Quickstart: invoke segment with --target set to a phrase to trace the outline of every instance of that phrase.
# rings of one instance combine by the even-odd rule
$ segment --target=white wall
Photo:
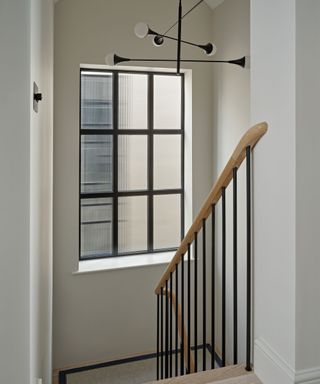
[[[297,217],[296,224],[296,317],[296,370],[308,369],[316,367],[320,370],[320,307],[319,303],[320,295],[320,282],[319,277],[320,263],[318,239],[320,238],[320,228],[319,224],[320,210],[319,198],[320,194],[320,182],[317,176],[319,170],[318,145],[320,141],[319,118],[319,97],[320,83],[319,70],[320,50],[319,43],[320,27],[319,23],[320,11],[320,3],[316,0],[296,0],[296,7],[296,101],[297,105],[296,116],[296,213]]]
[[[251,4],[251,115],[252,123],[265,120],[269,125],[269,130],[254,157],[254,178],[253,182],[254,198],[254,226],[255,294],[254,298],[255,316],[255,369],[266,384],[271,381],[269,374],[277,369],[267,365],[266,361],[272,364],[267,357],[268,346],[272,346],[272,351],[282,357],[281,363],[290,369],[295,365],[295,264],[296,257],[295,246],[295,126],[295,3],[290,0],[254,0]],[[273,378],[273,383],[287,382],[288,376]]]
[[[79,88],[79,63],[104,64],[104,56],[111,51],[129,57],[160,57],[176,55],[176,45],[168,42],[164,48],[158,50],[153,47],[151,41],[137,39],[133,32],[134,25],[140,21],[149,22],[155,30],[163,30],[175,21],[177,12],[176,3],[171,0],[139,0],[135,1],[117,0],[108,1],[96,0],[60,0],[55,7],[55,117],[54,142],[54,367],[59,368],[69,364],[92,360],[102,360],[130,354],[144,353],[155,349],[155,328],[156,302],[153,289],[164,269],[165,265],[80,275],[71,275],[78,267],[78,192]],[[195,213],[212,185],[212,131],[211,127],[212,91],[210,86],[212,73],[210,66],[198,65],[193,67],[193,123],[193,204]],[[204,4],[185,20],[183,31],[185,39],[207,42],[211,36],[211,10]],[[193,48],[183,47],[184,57],[204,57]],[[194,2],[190,0],[184,2],[185,9],[189,9]]]
[[[264,383],[320,382],[320,313],[318,304],[320,287],[319,276],[320,264],[318,247],[319,229],[319,193],[317,147],[319,141],[318,116],[318,96],[320,87],[317,64],[320,54],[318,41],[320,8],[319,2],[315,0],[278,1],[256,0],[252,2],[251,24],[252,28],[252,122],[264,119],[269,123],[270,127],[260,151],[255,155],[254,206],[255,230],[254,246],[256,263],[255,322],[255,368]]]
[[[29,142],[30,112],[29,100],[31,96],[29,79],[30,65],[30,32],[29,1],[7,0],[0,3],[0,40],[1,52],[0,89],[1,129],[0,152],[1,193],[0,206],[0,265],[0,338],[1,342],[0,353],[0,379],[1,383],[21,384],[28,381],[29,375],[29,259],[29,188],[30,184],[29,175],[29,157],[30,153]]]
[[[296,122],[295,118],[296,98],[295,88],[296,84],[295,59],[295,2],[289,0],[279,1],[254,0],[252,4],[251,43],[251,113],[252,123],[265,119],[269,125],[269,130],[259,150],[255,153],[254,172],[254,222],[255,226],[254,239],[255,271],[255,369],[265,383],[292,382],[290,377],[295,367],[296,342],[295,327],[296,307],[295,303],[296,287],[295,277],[296,251],[295,246],[296,224]],[[278,363],[272,362],[276,355]]]
[[[51,273],[50,263],[51,259],[51,218],[50,214],[51,200],[51,173],[52,141],[52,115],[50,111],[52,104],[52,30],[50,35],[53,17],[51,0],[40,2],[8,0],[0,3],[0,40],[1,52],[0,89],[1,109],[0,172],[2,177],[0,207],[1,264],[0,291],[0,382],[13,384],[34,383],[36,377],[43,377],[45,384],[50,383],[51,369],[51,319],[51,291],[50,287]],[[37,79],[45,98],[40,107],[44,108],[36,118],[32,109],[32,80]],[[39,27],[41,35],[35,34]]]
[[[214,65],[213,70],[213,110],[214,132],[213,140],[214,156],[214,174],[216,179],[226,164],[235,147],[244,133],[250,127],[250,71],[239,67],[224,65]],[[218,47],[216,58],[227,59],[239,58],[250,53],[250,0],[226,0],[214,10],[212,20],[212,31],[213,41]],[[245,239],[245,166],[241,167],[238,173],[238,268],[239,290],[239,325],[238,329],[239,339],[239,361],[244,361],[245,357],[245,272],[245,258],[246,254]],[[233,362],[233,338],[232,275],[233,271],[232,254],[233,250],[232,231],[232,185],[227,191],[227,295],[227,358],[228,362]],[[221,255],[221,207],[218,203],[217,210],[217,255]],[[221,287],[217,287],[217,308],[221,306]],[[220,335],[221,326],[220,317],[218,317],[216,333]],[[221,270],[221,261],[218,256],[218,265]]]
[[[39,90],[43,95],[43,99],[39,104],[39,113],[31,112],[30,127],[30,310],[31,342],[30,349],[31,369],[30,375],[32,383],[35,377],[43,378],[45,383],[50,383],[52,375],[51,351],[52,347],[52,205],[53,199],[52,194],[53,164],[53,18],[54,6],[52,0],[31,0],[31,68],[30,87],[33,88],[33,80],[37,83]],[[32,111],[32,99],[30,107]]]

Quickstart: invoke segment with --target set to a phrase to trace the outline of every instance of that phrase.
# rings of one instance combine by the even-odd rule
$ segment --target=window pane
[[[81,129],[112,129],[112,74],[108,73],[99,75],[100,74],[93,74],[83,73],[81,77]]]
[[[148,122],[147,117],[147,102],[148,80],[147,75],[119,74],[119,129],[147,129]]]
[[[181,76],[154,76],[154,129],[181,129]]]
[[[81,259],[100,257],[111,255],[112,251],[112,199],[99,198],[101,199],[81,199]]]
[[[81,135],[81,193],[98,192],[112,192],[112,163],[113,143],[113,139],[111,135]]]
[[[123,253],[126,252],[130,252],[147,250],[147,196],[135,196],[133,197],[120,197],[119,200],[118,210],[119,222],[118,228],[119,228],[118,234],[119,238],[119,252]]]
[[[154,189],[168,189],[181,188],[181,135],[154,135]]]
[[[169,248],[178,247],[181,237],[181,195],[159,195],[154,197],[154,249]]]
[[[118,166],[118,180],[119,190],[123,191],[126,190],[139,190],[147,188],[147,136],[137,135],[119,135],[118,142],[118,157],[119,161]]]

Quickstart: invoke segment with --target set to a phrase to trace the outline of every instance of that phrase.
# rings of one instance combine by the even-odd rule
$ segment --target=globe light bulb
[[[137,37],[142,38],[144,38],[148,36],[149,32],[149,28],[148,24],[144,23],[145,22],[141,22],[137,24],[136,23],[134,30],[135,33]]]

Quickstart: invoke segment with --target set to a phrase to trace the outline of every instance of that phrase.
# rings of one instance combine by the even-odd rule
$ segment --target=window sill
[[[171,250],[171,252],[156,253],[131,256],[125,256],[109,258],[105,259],[91,260],[80,261],[78,265],[78,270],[72,273],[74,275],[92,273],[104,271],[110,271],[115,270],[137,268],[157,265],[168,264],[174,256],[175,252]]]

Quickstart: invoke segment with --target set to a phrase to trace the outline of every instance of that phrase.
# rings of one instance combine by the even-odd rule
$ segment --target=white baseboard
[[[295,371],[263,338],[260,338],[255,341],[254,350],[254,370],[258,377],[259,377],[263,384],[320,384],[320,367],[299,371]]]
[[[296,374],[295,381],[296,384],[320,384],[320,367],[316,368],[298,371]]]
[[[254,351],[254,370],[258,377],[259,377],[263,384],[295,384],[295,372],[285,360],[263,339],[259,338],[260,339],[255,340]]]

